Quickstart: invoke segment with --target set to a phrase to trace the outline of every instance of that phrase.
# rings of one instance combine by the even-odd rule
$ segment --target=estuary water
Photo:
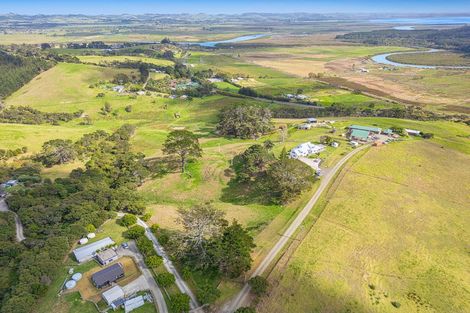
[[[268,36],[267,34],[255,34],[253,35],[246,35],[226,40],[201,42],[191,43],[187,42],[182,44],[194,45],[198,45],[204,47],[211,48],[215,48],[218,44],[237,43],[256,39]]]

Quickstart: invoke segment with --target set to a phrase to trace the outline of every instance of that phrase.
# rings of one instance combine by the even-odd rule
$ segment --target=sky
[[[223,13],[265,12],[276,13],[301,12],[326,13],[368,13],[372,12],[393,13],[470,13],[470,0],[392,0],[271,0],[168,0],[164,1],[158,0],[62,0],[0,0],[0,14],[10,13],[25,14],[118,14],[127,13],[131,14],[154,13],[206,13],[210,14]]]

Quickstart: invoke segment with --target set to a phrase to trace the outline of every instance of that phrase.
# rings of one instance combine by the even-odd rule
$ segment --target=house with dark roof
[[[121,263],[116,263],[104,269],[93,274],[91,278],[94,285],[98,288],[102,288],[102,287],[110,285],[115,282],[119,279],[123,277],[124,277],[124,271],[123,267]]]

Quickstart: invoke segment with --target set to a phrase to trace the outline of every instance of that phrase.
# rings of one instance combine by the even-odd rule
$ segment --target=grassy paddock
[[[465,312],[469,310],[467,299],[470,277],[465,271],[466,257],[465,246],[470,240],[465,226],[470,220],[470,216],[465,208],[470,199],[467,191],[470,185],[470,156],[453,150],[443,149],[431,142],[419,141],[408,141],[372,149],[351,168],[335,187],[335,192],[327,199],[324,213],[282,269],[283,275],[275,271],[274,276],[277,280],[269,298],[264,299],[258,307],[259,312],[282,312],[289,308],[289,312],[322,311],[327,310],[361,312],[396,312],[390,301],[398,301],[405,312]]]
[[[388,59],[395,62],[407,64],[429,65],[446,66],[470,66],[470,58],[465,56],[461,54],[449,52],[434,52],[432,53],[424,53],[402,54],[398,54],[389,56]]]
[[[109,64],[115,62],[125,62],[129,61],[136,62],[141,62],[164,66],[170,66],[174,64],[172,61],[164,59],[159,59],[141,56],[110,56],[88,55],[86,56],[77,56],[81,62],[100,65],[104,65]]]

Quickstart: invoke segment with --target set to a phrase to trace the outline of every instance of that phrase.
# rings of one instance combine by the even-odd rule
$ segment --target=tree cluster
[[[3,292],[0,313],[30,313],[36,300],[46,292],[65,256],[69,252],[71,244],[83,236],[90,229],[99,227],[105,220],[115,216],[115,211],[125,211],[136,214],[142,214],[144,207],[135,189],[146,173],[141,158],[130,151],[129,139],[132,133],[132,126],[123,126],[111,135],[101,132],[85,135],[79,142],[80,148],[75,152],[86,161],[85,169],[76,169],[66,178],[59,178],[54,181],[41,178],[37,166],[26,166],[16,169],[5,169],[0,172],[12,179],[18,179],[22,184],[14,188],[6,200],[10,209],[18,214],[24,226],[26,239],[23,245],[2,245],[0,261],[18,265],[9,272],[11,280]],[[153,250],[151,242],[149,247]]]
[[[0,122],[3,123],[28,124],[43,124],[48,123],[53,124],[57,124],[60,122],[67,122],[80,117],[84,111],[78,111],[74,113],[56,113],[42,112],[33,108],[24,106],[12,106],[0,110]]]
[[[271,121],[272,114],[269,109],[256,106],[246,105],[239,105],[239,106],[228,108],[222,111],[219,117],[219,122],[217,126],[217,129],[220,134],[227,136],[231,136],[241,138],[256,138],[263,134],[270,132],[273,128]]]

